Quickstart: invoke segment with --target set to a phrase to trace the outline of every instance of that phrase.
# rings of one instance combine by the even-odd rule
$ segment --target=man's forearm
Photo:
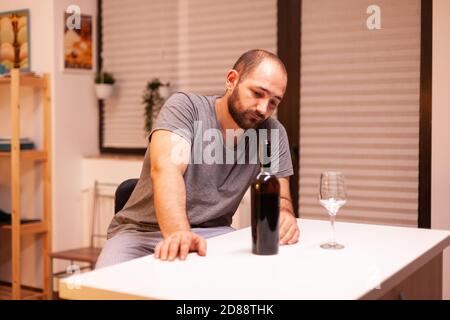
[[[293,207],[291,199],[286,197],[281,196],[280,199],[280,211],[286,211],[290,213],[295,216],[293,209]]]
[[[186,194],[183,176],[176,169],[166,168],[168,169],[153,170],[151,175],[154,192],[154,203],[157,219],[162,233],[165,238],[174,232],[183,230],[187,231],[190,230],[190,225],[187,216],[185,202],[186,204]]]

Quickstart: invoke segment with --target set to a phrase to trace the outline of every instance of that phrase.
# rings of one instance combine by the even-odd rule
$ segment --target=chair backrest
[[[100,182],[96,180],[94,181],[93,196],[93,207],[91,225],[90,239],[91,247],[102,247],[104,242],[107,238],[107,233],[106,231],[111,219],[112,207],[114,206],[113,202],[115,197],[115,191],[117,188],[117,184],[105,182]]]
[[[116,213],[123,209],[123,208],[130,197],[136,186],[139,179],[130,179],[123,181],[117,188],[115,194],[114,212]]]

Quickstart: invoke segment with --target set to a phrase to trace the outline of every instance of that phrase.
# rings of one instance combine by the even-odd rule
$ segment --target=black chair
[[[129,179],[124,181],[117,187],[117,188],[115,192],[115,198],[114,209],[115,213],[117,213],[121,210],[122,210],[132,193],[136,186],[139,179]]]

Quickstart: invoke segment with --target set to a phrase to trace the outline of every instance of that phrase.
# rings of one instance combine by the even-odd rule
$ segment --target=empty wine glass
[[[345,205],[347,198],[343,173],[331,171],[321,172],[320,182],[319,197],[320,204],[324,206],[330,216],[332,232],[332,239],[328,242],[321,245],[320,247],[326,249],[343,249],[344,245],[337,243],[335,239],[335,218],[341,206]]]

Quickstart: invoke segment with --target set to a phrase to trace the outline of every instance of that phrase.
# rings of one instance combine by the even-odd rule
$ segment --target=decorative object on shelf
[[[94,50],[93,45],[93,20],[92,16],[86,15],[81,15],[80,24],[80,28],[75,28],[69,29],[66,22],[70,18],[71,14],[66,12],[64,14],[64,60],[63,67],[64,71],[94,71],[94,63],[93,54]]]
[[[169,92],[170,83],[163,84],[158,78],[154,78],[152,81],[147,83],[146,89],[144,93],[143,100],[144,105],[145,103],[145,129],[148,133],[152,128],[153,123],[157,116],[160,110],[168,96]]]
[[[7,72],[14,68],[18,68],[22,71],[30,71],[29,47],[30,39],[29,20],[30,14],[28,9],[23,10],[9,11],[0,13],[0,63],[1,67],[0,74]]]
[[[96,75],[95,79],[96,87],[96,92],[98,99],[102,100],[108,98],[112,95],[113,91],[113,86],[115,82],[115,79],[112,73],[107,72],[103,71],[101,71]]]
[[[35,148],[33,141],[28,138],[21,138],[20,141],[20,149],[23,150],[31,150]],[[0,152],[10,152],[11,150],[11,139],[0,138]]]

